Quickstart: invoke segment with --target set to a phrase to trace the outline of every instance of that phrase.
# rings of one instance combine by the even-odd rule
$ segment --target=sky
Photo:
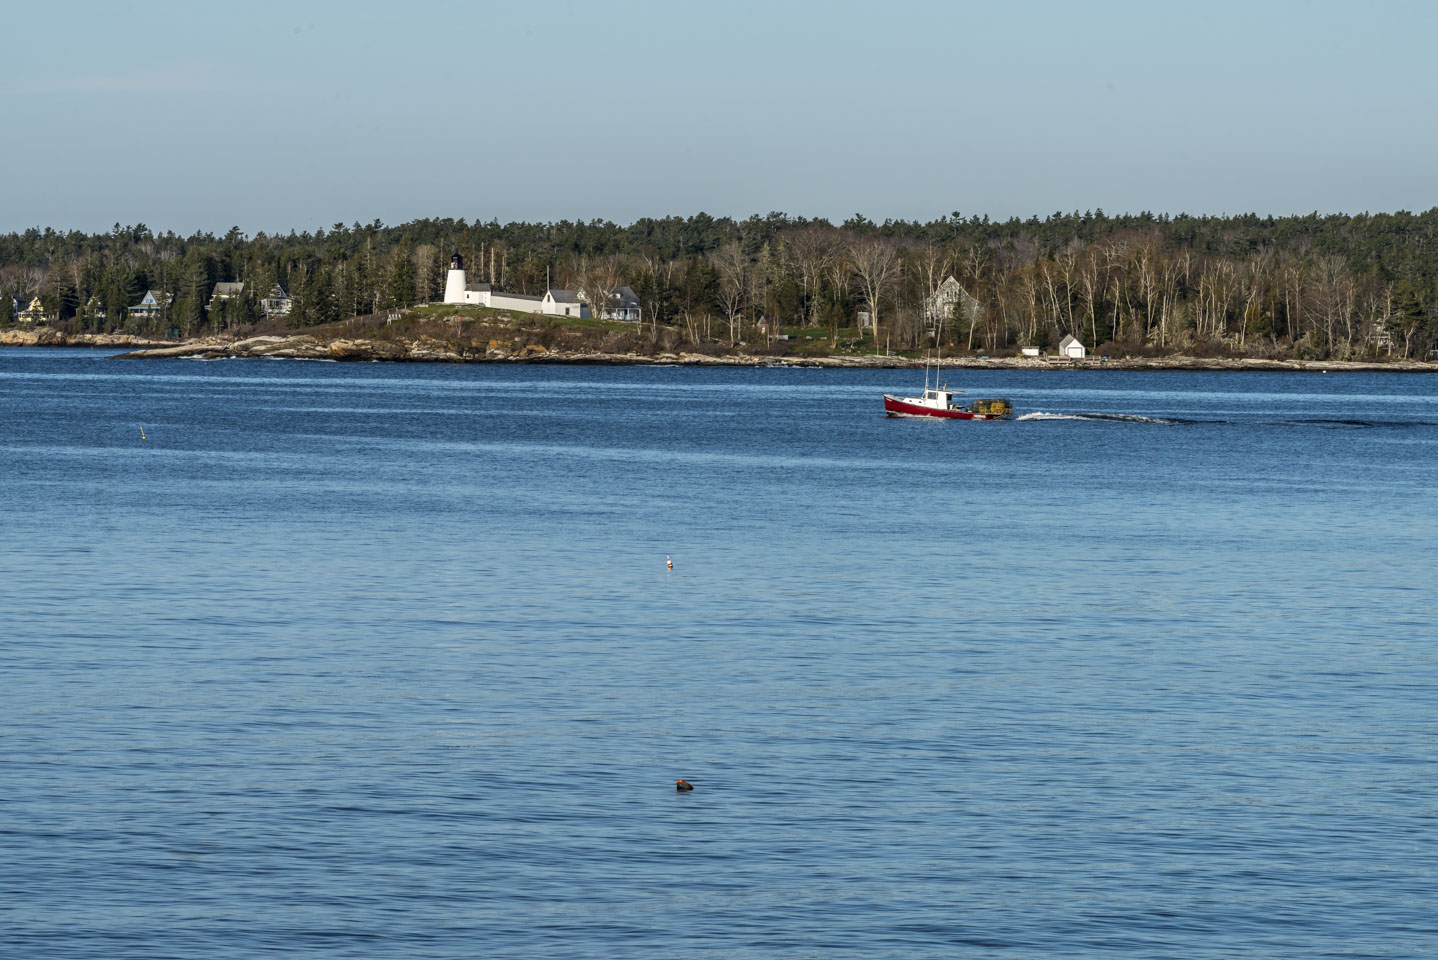
[[[803,217],[930,220],[953,212],[1002,218],[1079,211],[1278,215],[1426,210],[1438,204],[1438,57],[1438,5],[1427,0],[1131,2],[945,2],[941,0],[657,2],[651,0],[403,3],[56,0],[12,5],[5,18],[6,52],[0,74],[0,232],[42,227],[96,231],[142,222],[155,231],[284,232],[379,220],[391,225],[422,217],[539,221],[783,213]]]

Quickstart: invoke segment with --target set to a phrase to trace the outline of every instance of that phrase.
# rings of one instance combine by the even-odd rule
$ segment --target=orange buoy
[[[676,790],[679,792],[688,792],[694,789],[693,785],[684,780],[676,780]]]
[[[666,560],[668,570],[673,570],[673,564],[672,560],[669,555],[666,555]]]

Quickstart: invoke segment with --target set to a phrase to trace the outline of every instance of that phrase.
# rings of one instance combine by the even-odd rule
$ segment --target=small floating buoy
[[[144,430],[143,425],[140,428],[140,436],[142,440],[147,439]]]
[[[666,559],[667,569],[672,570],[673,568],[673,564],[672,560],[669,555],[666,554]]]
[[[693,785],[684,780],[676,780],[676,792],[688,792],[694,789]]]

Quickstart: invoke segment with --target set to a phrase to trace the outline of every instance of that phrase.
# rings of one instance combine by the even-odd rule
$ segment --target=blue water
[[[884,419],[879,394],[920,385],[914,372],[112,360],[86,351],[0,350],[0,956],[21,958],[900,957],[1430,957],[1438,955],[1438,671],[1434,613],[1438,536],[1438,376],[986,371],[952,376],[978,395],[1008,395],[1025,419],[988,425]]]

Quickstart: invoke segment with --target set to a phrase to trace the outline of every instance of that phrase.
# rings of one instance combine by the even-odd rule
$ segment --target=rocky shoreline
[[[124,347],[155,348],[171,346],[174,342],[123,334],[70,334],[47,327],[37,328],[0,330],[0,346],[32,347],[36,346],[105,348]]]
[[[689,352],[609,353],[551,349],[535,344],[517,346],[508,341],[458,343],[429,337],[401,340],[324,338],[307,335],[270,335],[242,339],[206,338],[177,343],[116,334],[64,334],[52,329],[0,332],[0,346],[132,347],[116,359],[171,359],[274,358],[337,361],[631,365],[684,365],[888,369],[906,369],[924,366],[921,359],[878,355],[776,356],[745,354],[708,354]],[[942,366],[963,369],[1112,370],[1230,370],[1310,372],[1438,372],[1438,363],[1413,361],[1320,361],[1243,358],[1204,358],[1178,355],[1160,358],[1094,358],[1084,361],[1031,357],[943,358]]]

